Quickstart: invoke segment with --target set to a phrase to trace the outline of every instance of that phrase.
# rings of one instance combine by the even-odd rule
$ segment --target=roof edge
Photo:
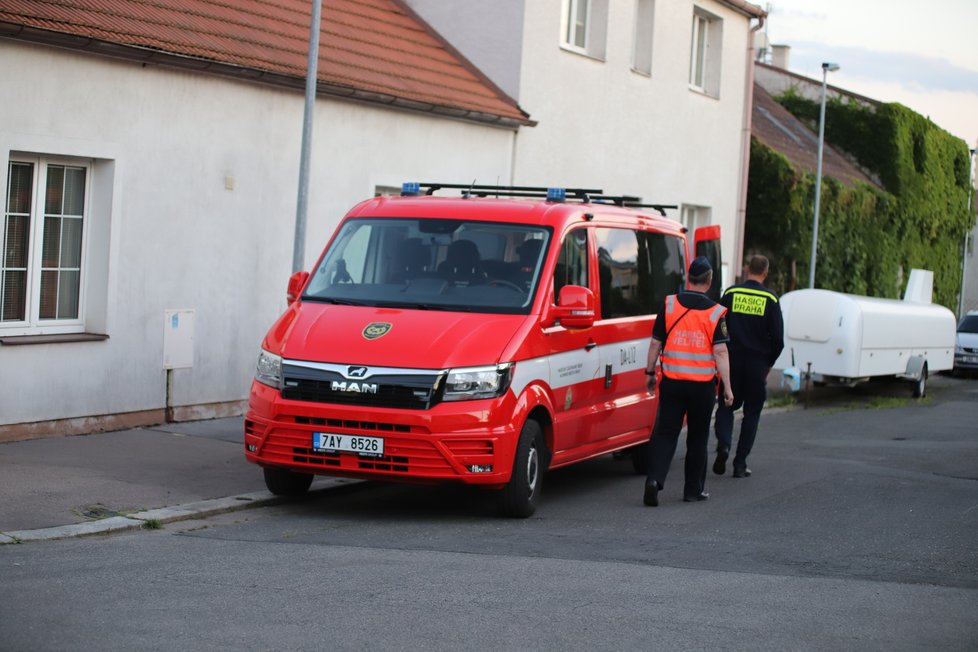
[[[240,66],[215,60],[188,56],[145,47],[126,45],[99,39],[0,21],[0,38],[43,45],[145,64],[152,64],[210,74],[245,81],[261,83],[294,90],[304,90],[306,78]],[[430,104],[393,95],[317,80],[317,95],[344,98],[382,106],[391,107],[510,129],[517,129],[521,126],[532,126],[536,124],[514,101],[503,93],[504,97],[520,110],[523,119],[491,114],[449,105]]]
[[[759,6],[755,5],[744,0],[717,0],[722,4],[726,5],[750,17],[759,19],[767,17],[768,13]]]

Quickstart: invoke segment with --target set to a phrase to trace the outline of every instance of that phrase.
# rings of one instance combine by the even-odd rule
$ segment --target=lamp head
[[[840,69],[840,65],[836,63],[828,62],[824,62],[821,64],[823,71],[834,72]]]

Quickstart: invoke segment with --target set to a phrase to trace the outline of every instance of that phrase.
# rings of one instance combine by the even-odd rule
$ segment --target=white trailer
[[[914,383],[914,396],[924,396],[928,373],[952,369],[955,341],[956,319],[950,309],[931,303],[933,272],[913,269],[904,300],[881,299],[816,289],[804,289],[786,293],[780,300],[785,326],[785,349],[774,366],[790,378],[810,378],[813,382],[851,386],[874,377],[890,376],[908,379]]]

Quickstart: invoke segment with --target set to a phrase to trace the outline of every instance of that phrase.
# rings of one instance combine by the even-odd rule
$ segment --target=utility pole
[[[319,43],[321,27],[321,0],[312,0],[312,10],[305,94],[305,103],[300,158],[299,177],[294,239],[292,273],[299,271],[304,267],[305,236],[308,207],[309,181],[309,165],[313,122],[318,74]]]

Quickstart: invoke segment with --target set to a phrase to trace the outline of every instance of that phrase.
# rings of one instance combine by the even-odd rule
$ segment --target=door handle
[[[589,341],[585,346],[586,351],[590,351],[596,347],[598,345],[593,341]]]

